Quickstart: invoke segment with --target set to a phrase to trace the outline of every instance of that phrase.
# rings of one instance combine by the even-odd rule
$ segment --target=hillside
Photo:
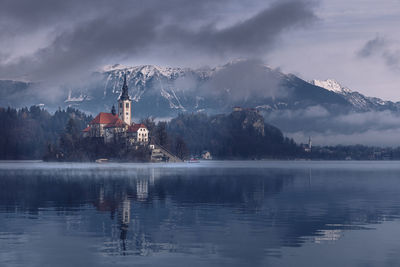
[[[170,136],[174,137],[178,136],[182,137],[191,153],[199,155],[204,151],[210,151],[215,158],[226,159],[280,158],[292,158],[303,155],[303,150],[291,140],[285,137],[279,129],[264,122],[264,118],[254,110],[242,110],[240,111],[235,111],[227,115],[220,115],[208,116],[204,114],[182,114],[171,120],[167,129]]]

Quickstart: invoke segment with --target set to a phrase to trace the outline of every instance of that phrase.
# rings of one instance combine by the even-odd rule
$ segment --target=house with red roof
[[[130,144],[139,143],[147,143],[149,140],[149,132],[145,124],[133,124],[133,125],[129,126],[127,132],[128,139],[130,143]]]

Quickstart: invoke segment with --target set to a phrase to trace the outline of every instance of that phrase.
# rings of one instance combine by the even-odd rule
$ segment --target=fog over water
[[[196,164],[88,164],[25,162],[0,162],[0,266],[142,266],[352,266],[397,266],[400,262],[397,230],[399,226],[400,206],[399,162],[303,162],[263,161],[235,162],[203,162]]]

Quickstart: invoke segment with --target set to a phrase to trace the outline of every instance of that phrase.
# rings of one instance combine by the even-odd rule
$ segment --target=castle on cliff
[[[83,137],[103,138],[105,143],[115,143],[123,140],[127,142],[128,145],[147,145],[149,142],[149,131],[145,124],[134,124],[132,116],[132,101],[129,96],[127,82],[125,73],[124,77],[124,81],[121,94],[118,100],[118,114],[116,113],[115,106],[112,107],[111,113],[100,112],[89,124],[88,127],[83,130]]]

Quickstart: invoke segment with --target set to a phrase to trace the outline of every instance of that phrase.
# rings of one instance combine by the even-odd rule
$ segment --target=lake
[[[108,163],[104,164],[21,162],[0,162],[0,266],[250,266],[400,266],[400,162],[393,162],[255,161],[210,161],[201,163],[153,164],[128,164]]]

